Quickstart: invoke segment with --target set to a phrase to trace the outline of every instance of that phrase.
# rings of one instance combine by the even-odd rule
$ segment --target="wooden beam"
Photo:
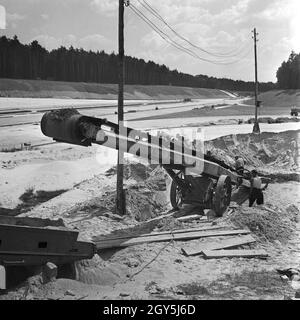
[[[142,223],[146,224],[152,222],[160,221],[161,220],[165,218],[174,217],[172,216],[176,213],[175,212],[171,212],[171,213],[164,214],[148,220]]]
[[[241,236],[239,237],[221,240],[217,242],[218,241],[208,243],[200,244],[199,245],[196,249],[187,249],[181,248],[182,252],[187,256],[193,256],[201,254],[205,250],[214,250],[230,248],[235,247],[246,244],[255,242],[256,240],[250,235],[244,235],[246,236]]]
[[[139,237],[126,240],[118,240],[120,239],[108,241],[96,241],[95,243],[98,250],[101,249],[109,248],[124,247],[141,244],[146,243],[155,242],[172,241],[170,240],[181,241],[195,239],[199,238],[219,236],[224,236],[240,234],[249,234],[251,231],[243,230],[221,230],[217,231],[213,230],[209,230],[207,231],[202,231],[181,233],[145,236],[146,237]]]
[[[205,218],[202,217],[204,216],[198,215],[190,215],[186,216],[178,217],[177,220],[182,222],[195,220],[200,220],[199,222],[203,223],[207,222],[211,222]]]
[[[152,236],[169,235],[180,233],[184,233],[202,231],[213,230],[225,228],[226,227],[218,226],[204,226],[201,228],[191,228],[183,229],[171,230],[159,232],[154,232],[142,234],[131,234],[118,237],[107,237],[103,236],[103,239],[98,239],[102,242],[114,240],[123,240],[135,238],[139,238]]]
[[[258,258],[267,258],[268,254],[265,250],[204,250],[203,253],[205,258],[209,259],[216,258],[225,258],[225,257],[229,258],[238,257],[249,258],[253,258],[257,257]]]

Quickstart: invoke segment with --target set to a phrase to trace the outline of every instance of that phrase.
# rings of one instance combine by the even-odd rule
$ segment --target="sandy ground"
[[[78,108],[83,113],[87,115],[110,118],[108,119],[116,122],[117,100],[106,100],[58,99],[20,98],[0,98],[0,127],[21,124],[39,122],[42,116],[42,113],[50,109],[65,108]],[[145,117],[154,116],[158,114],[170,114],[177,111],[189,111],[195,108],[201,108],[206,105],[217,104],[229,106],[234,103],[243,101],[245,99],[233,99],[229,97],[227,98],[194,99],[190,102],[183,102],[183,100],[125,100],[124,105],[125,119],[128,120],[139,117]]]
[[[79,262],[77,266],[77,280],[59,279],[46,285],[41,285],[39,276],[32,278],[15,290],[0,296],[1,299],[184,299],[283,299],[284,295],[294,295],[294,289],[282,281],[276,272],[275,268],[300,267],[300,247],[299,242],[300,228],[297,222],[289,237],[281,241],[267,241],[256,235],[257,243],[254,248],[264,248],[271,255],[267,260],[234,258],[206,260],[199,256],[187,257],[182,254],[181,247],[195,248],[206,239],[181,242],[160,243],[135,246],[116,251],[100,252],[92,260]],[[95,146],[88,148],[63,144],[55,144],[45,145],[19,151],[11,149],[26,143],[33,145],[44,143],[51,143],[51,139],[42,136],[39,126],[33,124],[0,129],[0,149],[7,152],[0,152],[0,208],[12,209],[23,204],[20,196],[30,189],[34,192],[39,190],[50,191],[64,189],[63,193],[43,203],[38,203],[27,212],[23,212],[22,216],[57,219],[62,218],[67,226],[80,229],[80,239],[93,240],[93,237],[113,233],[121,229],[130,230],[134,227],[140,227],[146,220],[169,210],[168,195],[170,180],[166,178],[166,188],[154,189],[151,178],[165,180],[165,175],[158,171],[154,177],[145,173],[147,184],[141,172],[129,176],[126,182],[130,197],[128,206],[130,214],[122,220],[112,215],[113,204],[110,200],[115,188],[115,174],[104,173],[116,163],[116,152]],[[271,172],[298,172],[295,163],[288,162],[282,166],[285,160],[281,157],[289,148],[294,132],[281,143],[280,136],[271,136],[262,143],[255,142],[247,143],[249,135],[237,137],[233,134],[248,133],[252,131],[252,125],[237,125],[236,121],[241,115],[224,117],[175,119],[167,121],[167,126],[180,128],[183,124],[189,126],[193,123],[196,127],[204,124],[206,140],[217,139],[207,143],[222,158],[225,152],[232,158],[236,149],[244,156],[249,155],[248,164]],[[299,210],[299,182],[287,180],[284,182],[271,184],[265,194],[267,206],[285,215],[289,206],[294,204]],[[173,219],[151,227],[154,230],[198,227],[197,221],[179,224]],[[298,123],[285,123],[281,124],[261,124],[262,131],[274,131],[299,130]],[[145,121],[130,121],[134,128],[159,128],[163,122],[158,119],[150,123]],[[214,221],[220,225],[232,225],[230,217]],[[270,152],[275,153],[271,146],[279,144],[275,159],[271,159]],[[266,155],[270,158],[269,166],[265,164]],[[263,208],[255,208],[261,215]],[[242,209],[247,213],[247,202]],[[258,150],[261,158],[254,157]],[[228,133],[230,137],[218,139]],[[211,120],[215,124],[207,126]]]
[[[194,240],[186,242],[179,241],[166,243],[155,243],[130,247],[120,250],[114,250],[99,252],[91,261],[85,261],[77,263],[77,271],[78,281],[67,279],[60,279],[42,286],[38,276],[31,279],[17,290],[0,297],[0,299],[68,299],[198,299],[283,299],[285,295],[292,296],[295,292],[288,284],[283,282],[275,270],[277,268],[296,267],[300,264],[299,230],[299,223],[296,232],[287,243],[276,242],[272,243],[259,240],[255,247],[265,248],[270,256],[267,260],[235,258],[231,259],[218,259],[206,260],[199,256],[187,257],[182,254],[181,248],[196,249],[198,245],[212,240]],[[53,199],[44,212],[55,212],[67,222],[71,222],[87,236],[111,233],[116,230],[132,227],[137,224],[133,220],[127,219],[121,222],[99,215],[90,216],[78,211],[76,215],[71,217],[66,214],[67,208],[59,208],[59,200]],[[281,209],[294,202],[297,191],[295,183],[285,183],[278,185],[271,185],[265,194],[269,202],[280,204]],[[101,188],[93,189],[93,185],[108,182],[100,176],[80,186],[81,191],[91,188],[101,196]],[[183,223],[180,228],[198,227],[197,222]],[[34,210],[29,216],[38,216],[38,210]],[[69,208],[72,203],[67,203]],[[214,221],[218,224],[223,222]]]
[[[12,209],[22,202],[18,199],[25,191],[29,189],[51,191],[58,189],[70,189],[76,184],[93,176],[104,172],[113,165],[115,165],[117,160],[117,152],[101,146],[86,147],[67,145],[69,144],[51,144],[49,145],[39,146],[32,149],[13,152],[1,152],[0,175],[1,175],[0,186],[0,206]],[[26,142],[36,146],[40,143],[52,143],[51,139],[43,137],[38,126],[24,126],[17,129],[11,127],[7,133],[8,139],[0,139],[0,148],[6,148],[17,147]],[[218,126],[204,127],[203,136],[206,141],[218,138],[227,132],[231,134],[236,133],[251,132],[253,125],[240,125],[228,126]],[[268,127],[273,127],[279,131],[290,128],[292,124],[262,124]],[[178,128],[168,132],[175,136],[177,132],[181,132]],[[15,177],[18,177],[18,184],[15,183]],[[5,145],[8,140],[12,145]],[[258,162],[251,165],[261,165]],[[270,153],[275,152],[271,148]]]
[[[160,114],[143,118],[138,118],[134,120],[166,119],[181,118],[188,118],[211,117],[220,117],[237,116],[235,115],[245,116],[243,115],[253,116],[255,112],[254,106],[245,104],[237,100],[233,100],[232,104],[228,104],[224,106],[217,106],[213,109],[209,108],[194,108],[190,110],[180,110],[171,114],[166,115]],[[267,106],[259,108],[259,116],[279,115],[283,116],[288,116],[290,112],[290,108],[274,107]]]
[[[165,243],[155,243],[130,247],[120,250],[101,251],[91,260],[77,263],[77,280],[60,279],[42,286],[39,276],[31,278],[17,289],[0,296],[1,299],[167,299],[282,299],[285,295],[293,296],[295,290],[289,284],[282,282],[275,268],[298,267],[300,262],[300,247],[299,243],[300,227],[298,222],[289,237],[276,241],[268,241],[256,236],[257,242],[253,247],[265,249],[269,255],[268,260],[235,258],[206,260],[199,256],[187,257],[182,254],[182,248],[196,249],[200,243],[212,241],[209,239],[194,240],[186,242],[180,241]],[[5,179],[7,183],[1,185],[1,194],[7,194],[6,202],[12,207],[19,203],[18,195],[29,186],[36,189],[49,190],[65,188],[69,190],[21,215],[22,216],[56,219],[62,218],[67,226],[80,229],[80,239],[93,240],[95,236],[106,235],[122,229],[127,232],[142,225],[144,221],[171,208],[167,198],[170,179],[166,179],[166,188],[154,190],[144,181],[143,174],[150,179],[151,175],[142,172],[135,166],[125,185],[132,191],[128,206],[130,214],[124,219],[118,219],[110,214],[111,203],[106,201],[115,188],[115,174],[104,174],[105,170],[111,167],[113,154],[107,154],[108,163],[97,163],[97,153],[103,161],[103,151],[96,148],[85,148],[63,145],[54,146],[41,147],[36,150],[7,153],[7,157],[16,155],[10,169],[2,169],[6,174]],[[299,183],[294,181],[271,184],[265,193],[266,206],[284,214],[291,203],[300,209]],[[169,230],[175,228],[189,228],[199,226],[197,221],[179,224],[173,219],[156,226],[151,225],[150,230]],[[227,150],[230,155],[232,145],[227,137],[210,142],[208,146]],[[214,222],[221,226],[232,225],[229,219],[220,218]],[[17,173],[20,177],[17,189],[13,179]],[[273,146],[264,141],[265,152]],[[148,205],[137,209],[137,202]],[[164,180],[165,176],[157,172],[159,179]],[[236,148],[244,149],[245,145],[237,144]],[[260,214],[265,209],[255,208]],[[247,211],[247,202],[241,210]],[[156,200],[148,204],[150,198]],[[294,170],[288,165],[287,170]]]

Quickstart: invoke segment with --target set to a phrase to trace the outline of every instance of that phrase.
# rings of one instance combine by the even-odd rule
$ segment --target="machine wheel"
[[[213,208],[215,212],[218,217],[221,217],[226,210],[230,203],[231,197],[232,186],[231,185],[231,180],[229,176],[225,175],[221,175],[218,180],[214,195]]]
[[[178,185],[173,181],[172,180],[170,191],[170,200],[171,204],[174,209],[178,209],[182,206],[183,202],[183,197],[182,192]]]

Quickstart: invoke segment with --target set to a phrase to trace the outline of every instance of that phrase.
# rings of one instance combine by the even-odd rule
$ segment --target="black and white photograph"
[[[100,318],[151,316],[155,318],[200,315],[199,301],[218,300],[300,300],[300,181],[299,177],[300,89],[300,0],[0,0],[0,305],[8,300],[71,301],[78,306],[83,300],[105,302],[105,307],[98,306]],[[144,309],[137,301],[149,301]]]

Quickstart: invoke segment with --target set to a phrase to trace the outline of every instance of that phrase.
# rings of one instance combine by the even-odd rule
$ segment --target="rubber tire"
[[[218,180],[215,192],[213,204],[213,208],[215,212],[217,217],[221,217],[224,213],[230,204],[232,187],[231,184],[231,180],[229,176],[225,175],[221,175]],[[223,200],[225,188],[226,188],[227,195],[225,201],[225,203],[222,202],[225,200]]]

